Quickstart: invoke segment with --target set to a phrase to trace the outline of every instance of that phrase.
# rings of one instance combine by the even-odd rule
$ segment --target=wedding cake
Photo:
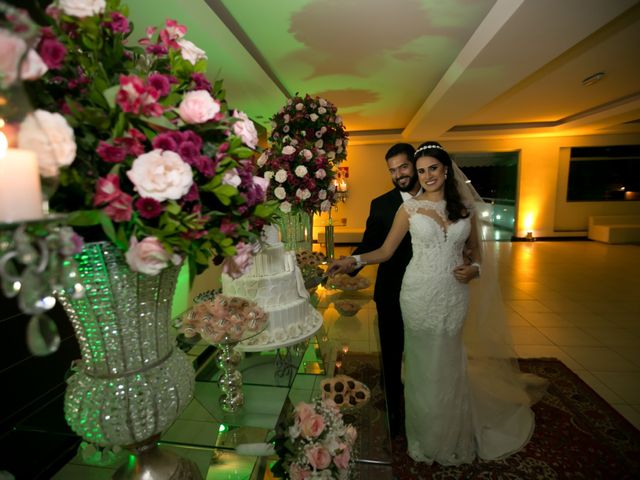
[[[263,332],[240,343],[237,348],[248,351],[265,350],[294,344],[307,338],[317,331],[322,323],[322,315],[309,303],[309,294],[305,288],[301,272],[297,265],[295,252],[285,251],[283,245],[277,238],[277,231],[267,229],[262,249],[253,259],[253,264],[249,271],[239,278],[233,279],[226,274],[222,274],[222,291],[225,295],[242,297],[255,301],[268,315],[267,326]]]

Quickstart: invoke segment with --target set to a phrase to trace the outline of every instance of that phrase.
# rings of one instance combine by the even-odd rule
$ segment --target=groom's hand
[[[455,267],[453,271],[454,276],[459,283],[467,284],[473,279],[479,276],[479,268],[473,265],[466,264]]]

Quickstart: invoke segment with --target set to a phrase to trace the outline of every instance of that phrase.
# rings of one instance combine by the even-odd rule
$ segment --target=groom
[[[401,284],[405,269],[412,256],[410,235],[407,234],[390,260],[379,265],[375,284],[374,295],[378,317],[378,325],[382,358],[383,380],[392,437],[402,431],[403,389],[400,376],[402,357],[404,346],[404,333],[399,298]],[[399,143],[392,146],[385,155],[388,170],[395,188],[371,201],[370,211],[362,241],[352,254],[356,255],[374,250],[382,245],[392,225],[396,212],[403,202],[422,192],[415,169],[414,153],[415,149],[408,143]],[[356,270],[357,266],[354,261],[350,271]]]

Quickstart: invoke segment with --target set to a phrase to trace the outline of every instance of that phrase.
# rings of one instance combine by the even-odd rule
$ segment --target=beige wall
[[[566,190],[570,147],[640,144],[640,134],[600,135],[568,137],[514,138],[476,141],[472,140],[440,140],[450,152],[520,151],[517,210],[516,215],[516,236],[524,237],[529,227],[537,237],[557,237],[575,235],[586,235],[588,215],[623,214],[640,214],[640,202],[566,202]],[[349,167],[349,199],[332,212],[335,224],[339,225],[342,218],[346,218],[346,227],[364,228],[371,199],[389,190],[392,186],[383,156],[391,144],[370,144],[366,145],[349,145],[348,160],[344,165]],[[326,219],[319,217],[314,220],[317,226]],[[532,218],[532,225],[525,227],[525,219]]]

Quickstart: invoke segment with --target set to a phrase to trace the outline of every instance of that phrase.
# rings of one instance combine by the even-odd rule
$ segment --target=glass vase
[[[286,250],[300,251],[305,250],[311,251],[313,240],[313,216],[305,211],[299,210],[294,210],[289,213],[281,213],[276,222],[280,232],[282,242]]]
[[[86,289],[86,295],[78,300],[61,293],[59,299],[72,323],[82,356],[69,379],[65,399],[65,417],[72,430],[89,442],[102,446],[123,446],[134,451],[144,445],[155,444],[155,438],[172,424],[192,399],[194,384],[194,370],[186,355],[176,347],[176,340],[171,328],[171,306],[180,266],[170,266],[154,276],[134,272],[130,270],[121,251],[108,241],[86,244],[83,251],[75,257],[80,278]]]

